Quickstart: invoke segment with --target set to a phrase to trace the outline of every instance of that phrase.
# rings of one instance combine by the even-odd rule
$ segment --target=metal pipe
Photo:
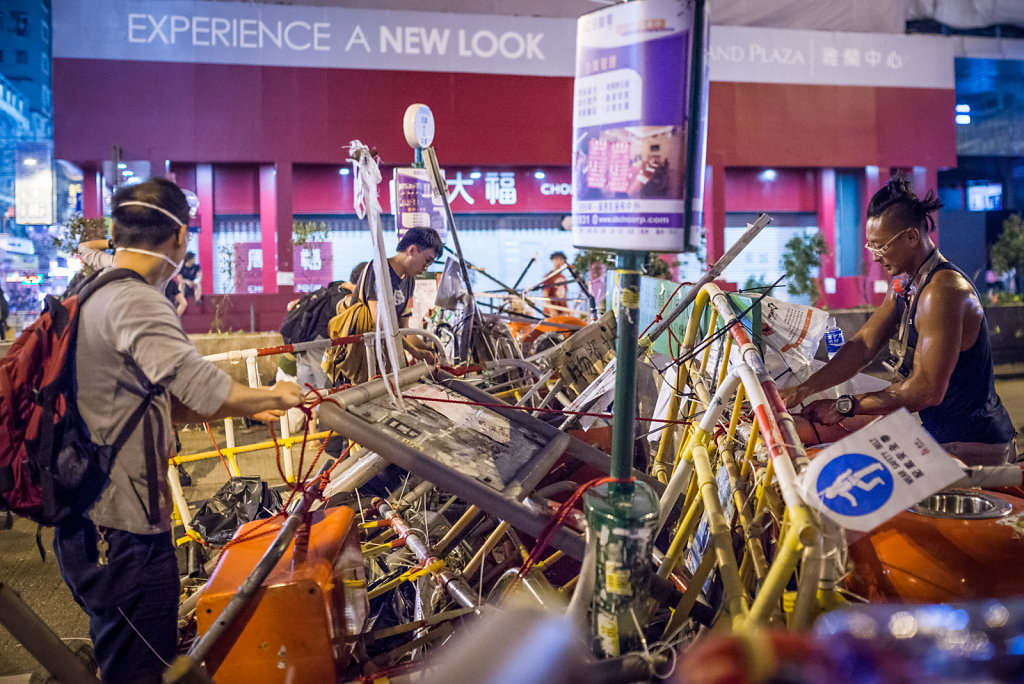
[[[387,392],[386,386],[383,378],[378,378],[341,391],[332,395],[330,400],[320,405],[320,422],[323,423],[323,413],[326,408],[334,406],[344,409],[351,405],[363,404],[383,395]],[[398,370],[399,387],[403,387],[427,376],[433,369],[425,364],[415,364]]]
[[[473,478],[447,467],[416,449],[386,435],[367,422],[333,404],[324,403],[320,410],[321,423],[384,457],[389,461],[430,481],[444,483],[445,489],[488,512],[506,521],[532,536],[538,536],[546,527],[548,520],[546,516],[536,514],[514,500]],[[553,534],[551,544],[578,559],[582,559],[584,548],[582,537],[560,527]],[[547,448],[558,454],[562,453],[569,439],[563,432],[560,439],[554,438]]]
[[[11,634],[47,671],[55,680],[65,684],[99,684],[100,680],[87,670],[85,663],[76,656],[52,630],[24,601],[8,584],[0,581],[0,622]]]
[[[609,474],[612,478],[625,480],[631,476],[634,449],[633,444],[635,433],[636,373],[637,354],[635,353],[639,326],[639,297],[641,277],[641,268],[645,255],[639,252],[621,252],[616,259],[620,290],[616,348],[616,369],[611,466]],[[612,489],[625,493],[633,491],[632,483],[613,483]]]
[[[477,606],[477,595],[463,578],[445,567],[441,559],[432,554],[430,546],[417,529],[412,528],[392,506],[382,499],[376,499],[373,503],[382,517],[391,522],[393,528],[400,538],[405,539],[406,545],[414,554],[422,567],[427,568],[440,563],[442,568],[431,572],[434,577],[450,597],[465,608],[473,608]]]

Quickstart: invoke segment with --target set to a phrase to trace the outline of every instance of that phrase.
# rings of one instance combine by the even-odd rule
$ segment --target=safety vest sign
[[[964,476],[963,466],[944,451],[908,411],[902,409],[870,424],[826,448],[815,457],[808,468],[799,478],[801,493],[807,503],[844,528],[866,532]]]

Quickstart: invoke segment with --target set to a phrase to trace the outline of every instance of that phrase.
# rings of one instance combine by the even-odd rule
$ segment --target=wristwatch
[[[845,417],[852,417],[855,415],[856,401],[852,395],[846,394],[837,397],[834,406],[836,411]]]

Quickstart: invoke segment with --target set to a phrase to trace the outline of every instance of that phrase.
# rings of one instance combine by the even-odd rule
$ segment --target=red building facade
[[[438,126],[434,145],[451,181],[455,171],[506,170],[523,175],[544,168],[555,191],[542,194],[539,187],[514,212],[569,212],[570,197],[560,191],[561,178],[568,179],[572,155],[573,20],[490,17],[492,28],[480,30],[467,15],[401,13],[406,26],[416,14],[451,30],[449,52],[461,49],[456,37],[488,33],[516,48],[513,33],[531,41],[547,62],[507,60],[500,65],[468,54],[456,71],[442,71],[433,57],[403,53],[396,69],[394,44],[378,61],[371,52],[340,66],[277,65],[257,51],[214,64],[194,45],[174,52],[157,37],[144,46],[128,44],[151,33],[144,17],[164,5],[142,1],[138,15],[118,18],[92,0],[56,1],[53,72],[55,153],[85,170],[84,214],[97,216],[102,210],[103,163],[116,143],[127,159],[148,161],[152,173],[167,172],[201,199],[198,218],[200,263],[213,263],[215,216],[256,215],[264,258],[261,295],[238,295],[241,311],[276,312],[293,293],[287,273],[293,268],[292,220],[304,214],[351,214],[351,176],[341,176],[349,141],[357,138],[379,149],[384,164],[407,165],[413,156],[401,133],[401,117],[408,104],[421,101],[432,108]],[[955,166],[953,57],[943,38],[712,27],[705,202],[708,261],[725,252],[729,223],[758,211],[783,212],[820,229],[833,251],[821,262],[828,305],[841,307],[877,302],[876,281],[882,277],[863,250],[862,223],[847,206],[852,178],[860,205],[897,168],[913,174],[916,189],[935,188],[938,169]],[[397,13],[317,8],[341,44],[355,25],[374,43],[371,21],[398,22]],[[77,34],[76,22],[113,22],[125,43],[119,48],[89,43]],[[455,210],[477,213],[481,207],[455,204]],[[232,3],[192,3],[199,9]],[[384,27],[379,36],[391,37],[396,29]]]

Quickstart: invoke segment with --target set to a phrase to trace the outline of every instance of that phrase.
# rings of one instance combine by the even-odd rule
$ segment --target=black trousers
[[[178,568],[170,532],[151,535],[142,535],[103,527],[105,538],[110,547],[107,553],[108,565],[98,565],[98,530],[91,521],[81,518],[59,525],[55,530],[54,547],[62,575],[76,601],[90,617],[90,633],[102,680],[106,682],[157,682],[176,652],[179,587]]]

